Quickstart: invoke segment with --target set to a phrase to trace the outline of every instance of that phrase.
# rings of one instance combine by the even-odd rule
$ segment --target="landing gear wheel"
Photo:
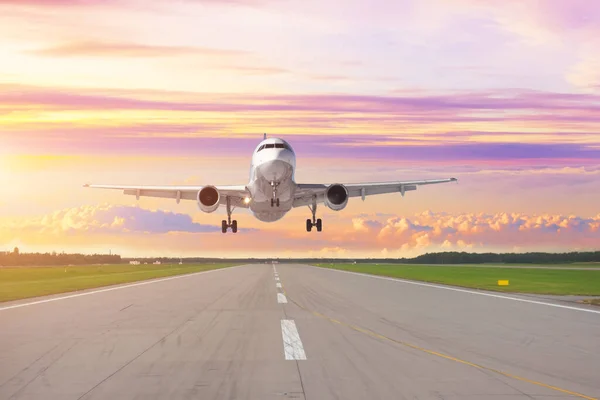
[[[232,221],[231,217],[232,213],[234,207],[232,207],[230,198],[228,195],[226,198],[227,220],[222,220],[222,232],[225,234],[230,227],[232,231],[234,233],[238,232],[237,231],[237,220]]]
[[[271,201],[271,207],[274,207],[275,200],[272,198]]]
[[[312,227],[316,227],[317,232],[321,232],[322,230],[322,220],[316,218],[317,207],[316,196],[313,196],[313,200],[312,205],[308,206],[312,214],[312,219],[307,219],[306,222],[306,227],[308,233],[312,230]]]
[[[276,200],[276,206],[279,207],[280,205],[280,201],[278,197]]]

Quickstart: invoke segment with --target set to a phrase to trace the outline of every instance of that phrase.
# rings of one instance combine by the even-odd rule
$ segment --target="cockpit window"
[[[258,148],[257,152],[259,152],[264,149],[280,148],[290,150],[291,152],[291,150],[290,146],[286,143],[272,143],[268,144],[262,145]]]

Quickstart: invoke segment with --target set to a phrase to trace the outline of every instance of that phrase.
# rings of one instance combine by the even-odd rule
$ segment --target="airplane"
[[[282,139],[274,137],[268,138],[265,133],[263,139],[257,146],[252,155],[249,183],[245,185],[229,186],[134,186],[85,184],[84,187],[123,190],[125,195],[135,195],[138,200],[141,196],[176,199],[178,205],[182,199],[196,201],[200,210],[206,213],[212,213],[221,206],[225,206],[228,220],[222,220],[222,232],[226,233],[230,229],[235,234],[238,229],[237,220],[231,219],[234,208],[248,208],[259,221],[272,222],[280,220],[293,208],[308,206],[312,214],[312,218],[306,220],[306,231],[310,233],[314,226],[317,232],[322,232],[322,220],[316,217],[317,205],[322,203],[327,207],[335,211],[341,211],[347,206],[349,197],[361,197],[364,202],[366,196],[399,192],[404,198],[405,192],[416,190],[417,186],[458,181],[454,178],[423,180],[359,183],[308,184],[296,183],[294,177],[296,166],[296,154],[288,142]]]

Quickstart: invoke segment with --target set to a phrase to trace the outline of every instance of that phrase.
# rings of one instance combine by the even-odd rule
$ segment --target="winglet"
[[[267,139],[267,135],[265,132],[264,135],[263,140],[266,140]]]
[[[87,183],[82,186],[84,187],[88,187],[89,189],[90,185],[91,184]]]

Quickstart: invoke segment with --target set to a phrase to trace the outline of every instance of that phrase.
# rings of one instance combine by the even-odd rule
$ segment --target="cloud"
[[[412,216],[397,216],[384,218],[373,215],[369,218],[364,216],[352,218],[351,228],[345,230],[341,236],[337,235],[336,243],[338,247],[357,252],[366,250],[379,252],[385,249],[388,255],[399,256],[403,254],[418,254],[426,252],[448,250],[493,251],[509,251],[516,246],[520,246],[524,251],[560,251],[576,249],[598,249],[600,241],[600,214],[594,217],[585,218],[573,215],[506,213],[487,214],[483,213],[472,213],[456,214],[426,211]]]
[[[125,1],[111,0],[0,0],[0,5],[4,4],[9,5],[41,6],[50,7],[77,6],[96,6],[101,5],[122,3]],[[257,6],[269,2],[269,0],[181,0],[191,3],[201,3],[215,5],[234,5]],[[166,2],[166,0],[154,0],[154,2]],[[149,2],[153,0],[146,0]]]
[[[564,168],[566,163],[578,163],[574,168],[581,168],[584,163],[589,170],[600,158],[600,147],[597,142],[583,143],[513,143],[473,142],[471,136],[467,136],[458,141],[453,141],[440,137],[417,136],[403,139],[387,136],[362,134],[346,135],[296,135],[284,134],[284,138],[290,142],[296,153],[308,158],[339,159],[374,159],[417,164],[430,163],[461,163],[478,164],[484,162],[529,162],[544,163],[548,160],[553,160],[555,167]],[[52,128],[47,123],[5,132],[5,143],[29,153],[136,155],[142,152],[146,155],[175,156],[212,156],[221,155],[249,157],[261,136],[257,128],[255,135],[224,137],[219,135],[234,130],[236,126],[223,123],[205,124],[173,124],[139,125],[111,127],[69,127],[65,124]],[[586,171],[564,170],[561,175],[582,173]],[[503,171],[504,174],[527,174],[527,171]],[[532,172],[558,175],[557,170]],[[590,133],[590,142],[595,134]],[[272,131],[262,126],[268,132]]]
[[[291,73],[288,69],[276,67],[269,67],[251,66],[221,65],[222,66],[213,67],[220,70],[229,70],[233,71],[238,72],[245,75],[269,75]]]
[[[149,210],[136,207],[115,205],[99,205],[95,206],[84,206],[57,211],[39,218],[35,218],[5,223],[0,229],[37,233],[58,235],[71,234],[112,234],[135,233],[160,234],[175,232],[204,233],[220,231],[220,227],[195,223],[189,215],[175,213],[158,210]]]
[[[106,1],[102,0],[0,0],[0,4],[17,5],[22,5],[45,6],[51,7],[56,6],[64,6],[87,5],[97,5],[106,3],[111,1],[109,0]]]
[[[436,118],[435,111],[443,116],[456,116],[463,112],[468,120],[478,121],[478,117],[470,114],[477,111],[490,113],[486,116],[498,121],[511,117],[505,113],[519,111],[528,114],[532,111],[554,113],[561,112],[596,113],[600,112],[600,96],[591,95],[558,93],[529,90],[504,90],[473,92],[459,92],[441,95],[400,96],[353,95],[349,94],[277,95],[262,95],[186,94],[187,101],[179,100],[164,101],[145,98],[142,91],[137,96],[127,95],[107,94],[108,90],[82,90],[76,91],[58,88],[10,85],[1,85],[0,106],[30,107],[44,106],[60,109],[131,109],[154,110],[234,112],[251,111],[305,111],[331,113],[389,114],[402,113],[408,116],[423,113],[419,118]],[[285,72],[277,68],[247,67],[237,67],[250,72],[263,73]],[[512,119],[525,118],[525,115],[513,115]],[[580,114],[576,114],[572,120],[576,120]]]
[[[238,50],[222,49],[203,47],[169,46],[164,46],[122,42],[80,41],[29,51],[28,53],[44,56],[53,57],[169,57],[187,55],[192,55],[216,57],[221,57],[244,56],[250,54],[250,52]]]
[[[558,214],[531,214],[510,212],[492,213],[455,213],[427,211],[410,215],[385,215],[377,213],[343,216],[338,219],[325,215],[326,225],[324,231],[316,235],[302,231],[300,217],[297,224],[274,224],[261,231],[253,228],[262,224],[250,219],[241,222],[252,234],[229,235],[225,242],[218,226],[195,223],[188,215],[125,206],[97,205],[60,210],[38,218],[30,218],[0,223],[0,242],[9,243],[19,240],[29,247],[43,242],[48,249],[59,244],[74,251],[86,246],[111,244],[122,249],[135,249],[136,254],[169,254],[174,253],[192,255],[209,254],[213,256],[234,255],[354,257],[369,256],[407,257],[434,251],[512,251],[517,247],[522,251],[546,251],[597,250],[600,242],[600,213],[594,217]],[[198,241],[196,234],[202,234],[202,241]],[[281,249],[274,254],[273,248]]]
[[[577,61],[568,71],[566,75],[567,81],[586,92],[600,94],[600,57],[599,53],[600,45],[600,40],[596,39],[588,43],[584,44],[578,52]],[[597,33],[600,37],[600,28]]]

